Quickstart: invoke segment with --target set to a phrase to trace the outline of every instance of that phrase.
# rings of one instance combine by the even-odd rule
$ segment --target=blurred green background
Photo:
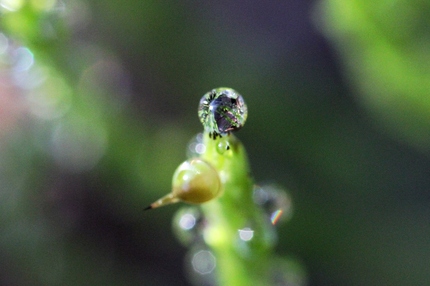
[[[185,159],[187,142],[202,129],[196,111],[201,96],[212,88],[223,86],[234,88],[244,96],[249,108],[248,124],[237,134],[248,150],[255,180],[260,183],[276,183],[286,187],[293,198],[294,214],[289,222],[280,226],[277,254],[298,258],[308,270],[309,285],[426,285],[430,284],[430,77],[430,2],[415,0],[378,1],[364,0],[277,1],[255,2],[231,1],[204,2],[198,1],[0,0],[0,235],[0,285],[189,285],[183,266],[186,249],[177,242],[171,230],[172,215],[180,206],[176,205],[144,213],[142,209],[169,190],[174,169]]]

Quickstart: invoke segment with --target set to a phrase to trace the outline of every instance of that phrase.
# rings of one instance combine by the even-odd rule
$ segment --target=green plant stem
[[[216,254],[219,285],[267,285],[267,271],[268,260],[273,242],[273,230],[266,216],[253,201],[253,180],[251,176],[246,152],[241,142],[232,134],[222,138],[212,139],[205,132],[204,141],[206,149],[201,158],[212,164],[219,173],[223,187],[223,194],[217,199],[202,205],[202,208],[209,225],[204,234],[206,242]],[[239,231],[250,227],[254,235],[250,241],[240,240]],[[229,150],[219,151],[219,144],[224,145],[229,144]]]

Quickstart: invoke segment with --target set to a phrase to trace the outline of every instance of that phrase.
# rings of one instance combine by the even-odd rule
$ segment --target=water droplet
[[[185,246],[188,246],[198,241],[202,241],[202,233],[205,223],[204,219],[201,212],[199,208],[194,206],[188,207],[183,207],[178,210],[175,215],[173,219],[173,231],[178,240]]]
[[[254,255],[258,252],[263,252],[273,247],[277,240],[277,236],[276,232],[274,228],[267,219],[263,215],[263,219],[258,221],[253,221],[246,224],[246,226],[238,230],[237,239],[235,243],[235,247],[240,255],[246,257]]]
[[[250,228],[246,228],[238,230],[240,239],[244,241],[249,241],[253,238],[254,234],[254,231]]]
[[[218,144],[217,145],[216,150],[219,154],[223,155],[222,154],[226,153],[226,151],[230,150],[230,144],[227,138],[222,138]]]
[[[217,136],[222,136],[239,129],[244,125],[247,117],[247,107],[242,96],[234,90],[229,88],[217,88],[205,94],[200,101],[198,112],[199,118],[205,129],[213,138],[217,138]]]
[[[204,143],[203,142],[203,133],[199,133],[194,137],[190,141],[188,145],[187,152],[187,158],[192,158],[197,157],[204,153],[206,151],[206,147]]]
[[[270,219],[271,223],[274,225],[281,221],[285,221],[289,220],[292,216],[293,211],[291,198],[287,192],[279,186],[275,185],[268,185],[264,186],[254,186],[253,198],[255,203],[261,206],[266,213]]]

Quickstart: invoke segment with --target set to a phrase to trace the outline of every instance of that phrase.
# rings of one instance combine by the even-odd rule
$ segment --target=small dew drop
[[[277,235],[274,227],[267,218],[263,218],[260,220],[252,220],[247,222],[245,227],[238,229],[238,235],[234,245],[238,253],[243,257],[249,257],[256,254],[260,252],[264,252],[272,248],[276,243],[277,239]]]
[[[246,228],[238,230],[240,239],[244,241],[249,241],[253,238],[254,234],[254,231],[250,228]]]
[[[224,139],[226,140],[221,140],[217,145],[216,150],[218,153],[222,155],[223,154],[227,151],[230,150],[230,145],[228,141],[228,140]]]

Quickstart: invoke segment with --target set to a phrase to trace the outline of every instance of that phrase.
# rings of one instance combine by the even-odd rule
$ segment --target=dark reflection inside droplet
[[[231,132],[240,129],[245,123],[247,116],[247,107],[243,98],[241,95],[232,89],[228,88],[217,88],[219,89],[214,89],[205,94],[200,101],[198,111],[199,118],[207,133],[212,134],[213,138],[226,135]]]

